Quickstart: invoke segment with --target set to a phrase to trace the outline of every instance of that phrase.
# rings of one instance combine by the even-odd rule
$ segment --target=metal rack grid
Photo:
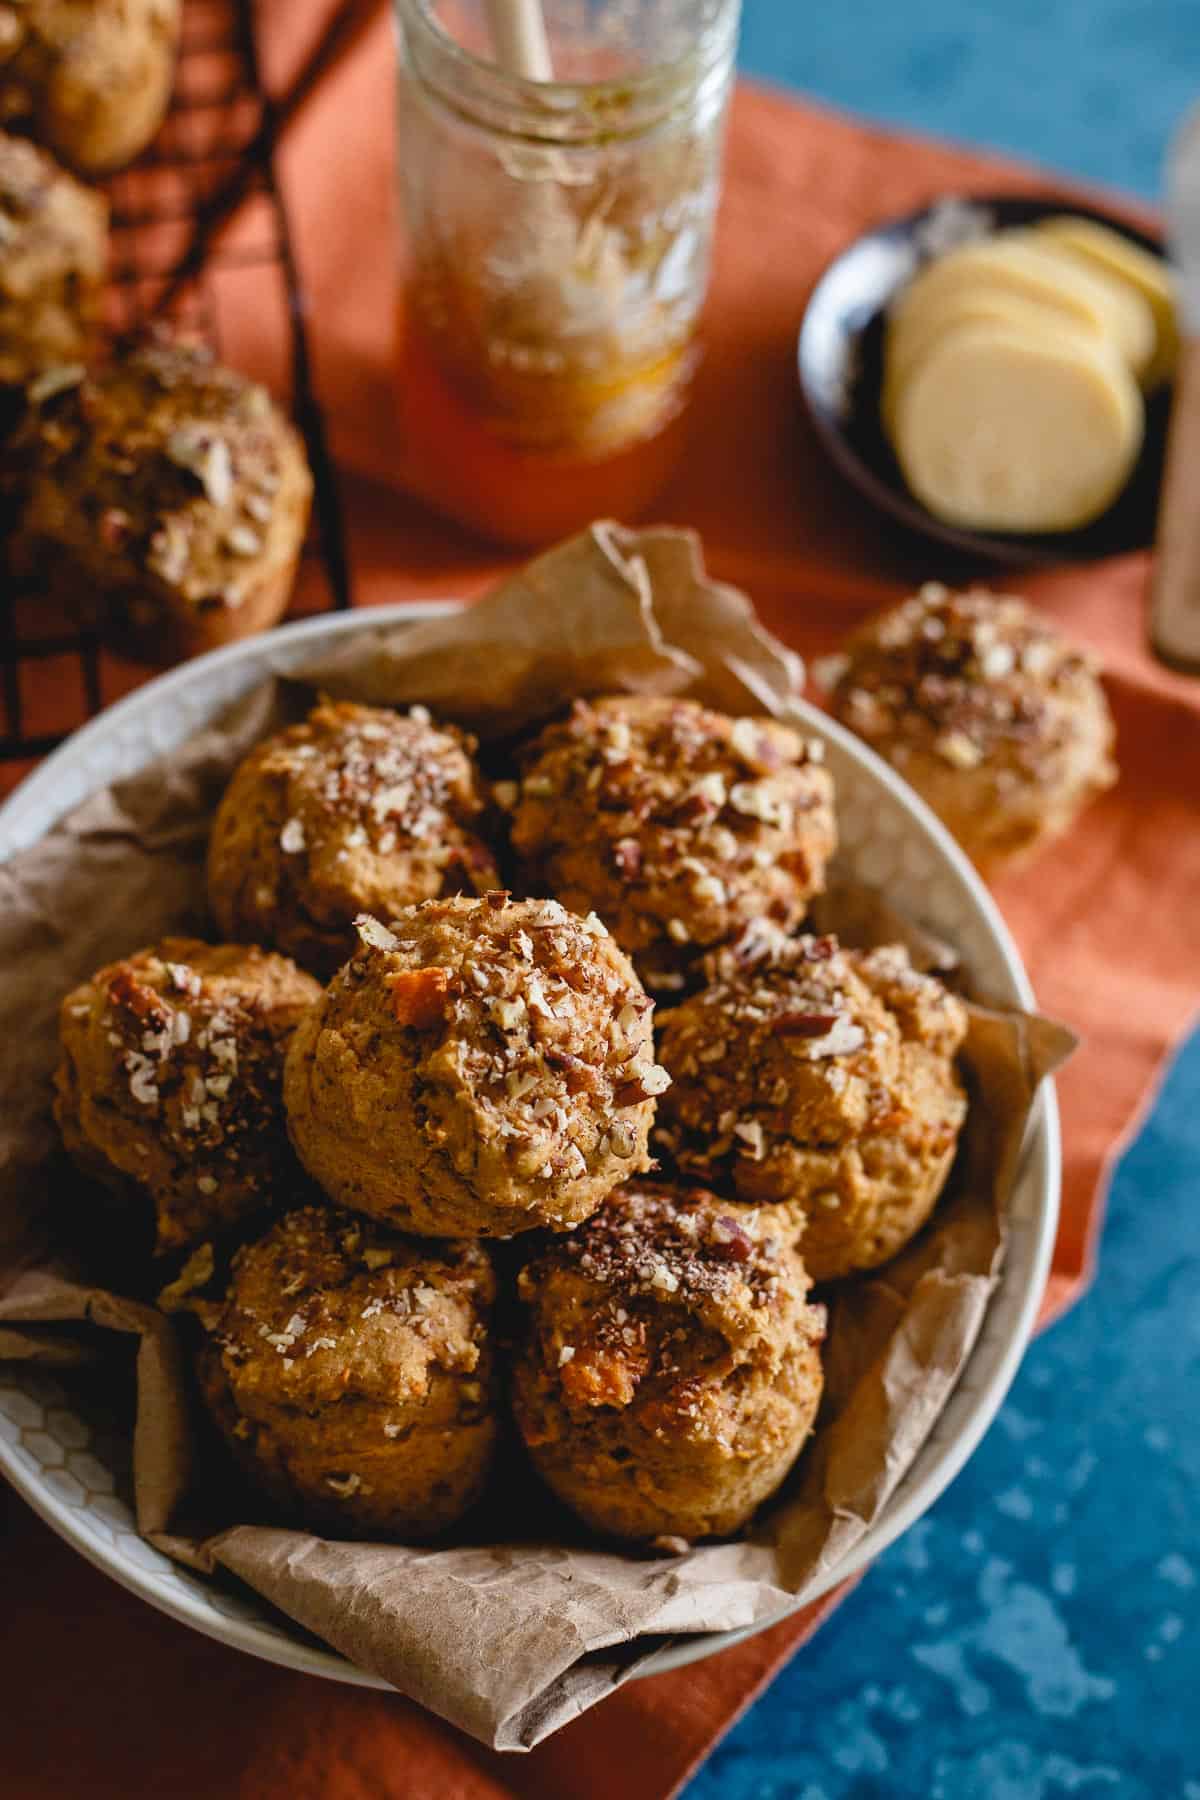
[[[304,612],[349,606],[350,586],[337,485],[312,384],[302,294],[272,157],[278,119],[260,83],[248,0],[184,0],[180,54],[171,109],[155,142],[135,165],[104,183],[111,209],[111,254],[106,325],[114,342],[159,321],[203,337],[223,357],[221,287],[248,280],[269,286],[289,343],[280,373],[284,399],[304,436],[314,477],[313,517],[298,586]],[[148,671],[115,656],[33,590],[9,585],[0,602],[0,791],[6,790],[83,720],[145,678]],[[340,13],[294,90],[297,95],[315,76],[346,22]]]

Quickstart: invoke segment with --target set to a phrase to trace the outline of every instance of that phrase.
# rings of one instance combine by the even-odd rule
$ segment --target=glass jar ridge
[[[653,131],[685,112],[703,117],[722,108],[730,85],[742,0],[686,0],[677,7],[679,26],[665,40],[669,54],[643,67],[583,80],[532,81],[502,68],[451,36],[439,23],[430,0],[394,0],[406,67],[427,92],[468,124],[533,145],[601,145]]]

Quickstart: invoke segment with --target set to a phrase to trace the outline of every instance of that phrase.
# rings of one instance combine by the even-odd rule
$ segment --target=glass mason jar
[[[492,61],[486,0],[396,0],[400,37],[399,156],[406,224],[400,308],[399,387],[410,461],[421,493],[442,511],[490,536],[525,546],[550,541],[603,516],[632,519],[651,502],[679,455],[687,390],[699,355],[698,324],[707,285],[725,109],[731,85],[740,0],[541,0],[552,80],[529,80]]]

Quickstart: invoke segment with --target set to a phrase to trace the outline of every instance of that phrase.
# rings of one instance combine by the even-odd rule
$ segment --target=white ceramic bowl
[[[0,1468],[47,1523],[88,1559],[153,1605],[216,1639],[287,1667],[361,1685],[386,1686],[259,1603],[248,1589],[181,1570],[138,1537],[129,1497],[128,1446],[106,1420],[83,1412],[51,1376],[17,1364],[0,1364]],[[345,634],[442,610],[432,604],[307,620],[200,658],[150,682],[80,730],[43,763],[0,808],[0,860],[31,844],[94,789],[129,775],[184,740],[266,676],[295,669]],[[886,887],[892,899],[958,948],[979,987],[1002,1001],[1029,1006],[1033,997],[1021,961],[992,900],[954,842],[904,782],[859,741],[814,709],[807,725],[824,740],[837,787],[843,864],[857,878]],[[1058,1115],[1052,1086],[1046,1082],[1034,1109],[1011,1209],[1009,1249],[1004,1272],[968,1366],[925,1444],[875,1526],[827,1579],[831,1588],[874,1558],[930,1506],[971,1455],[1003,1400],[1030,1334],[1047,1274],[1057,1225],[1060,1165]],[[652,1673],[710,1654],[749,1634],[744,1631],[679,1639],[642,1667]]]

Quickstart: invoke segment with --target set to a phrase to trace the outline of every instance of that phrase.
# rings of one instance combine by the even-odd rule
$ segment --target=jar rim
[[[569,145],[640,136],[697,99],[715,80],[722,96],[731,74],[742,0],[716,0],[712,19],[686,51],[677,56],[618,76],[579,81],[536,81],[509,71],[475,53],[449,35],[433,15],[431,0],[394,0],[398,28],[413,71],[454,110],[493,130],[529,141]],[[589,116],[581,126],[580,111]]]

